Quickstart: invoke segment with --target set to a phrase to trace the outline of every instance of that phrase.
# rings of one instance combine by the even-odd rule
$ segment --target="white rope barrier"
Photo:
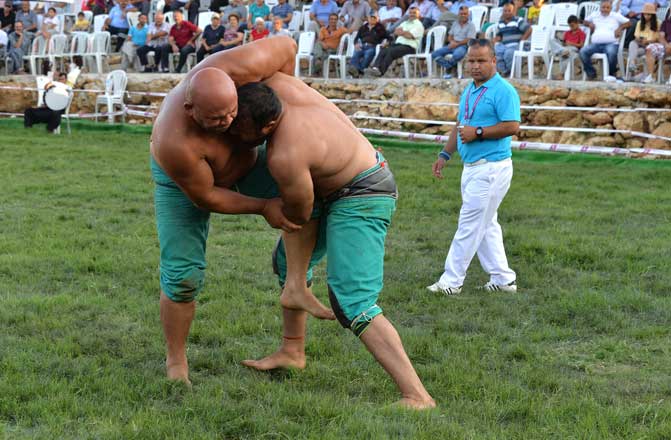
[[[663,136],[646,133],[630,130],[589,128],[571,127],[555,127],[535,126],[521,125],[519,130],[540,131],[566,131],[571,132],[600,133],[611,134],[616,133],[651,139],[660,139],[666,141],[671,141],[671,138]],[[455,121],[426,120],[424,119],[400,118],[375,116],[355,114],[348,116],[353,119],[376,120],[383,121],[409,123],[418,123],[432,125],[455,125]]]
[[[630,149],[610,147],[581,145],[561,144],[552,144],[533,142],[525,142],[513,141],[511,144],[512,148],[522,150],[530,150],[556,152],[579,153],[607,155],[617,155],[629,157],[637,154],[659,156],[667,158],[671,158],[671,151],[667,150],[635,148]],[[404,132],[400,131],[359,128],[362,133],[401,138],[412,140],[423,140],[438,143],[446,143],[449,136]]]
[[[127,112],[121,111],[115,111],[117,112],[93,113],[77,113],[63,114],[61,118],[79,118],[84,119],[105,118],[111,116],[120,116],[125,114]],[[0,112],[0,116],[20,117],[24,117],[23,113]]]

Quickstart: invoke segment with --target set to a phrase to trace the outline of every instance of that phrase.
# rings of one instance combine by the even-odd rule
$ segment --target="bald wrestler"
[[[432,408],[436,404],[424,387],[405,351],[398,333],[382,313],[377,301],[383,282],[384,240],[396,205],[397,187],[387,162],[336,106],[298,79],[279,73],[262,83],[251,83],[238,89],[238,114],[229,131],[251,145],[267,138],[267,166],[278,185],[283,204],[283,213],[292,223],[304,225],[302,232],[310,231],[314,245],[311,255],[294,255],[294,263],[306,262],[303,268],[293,268],[296,284],[305,286],[305,272],[327,254],[327,283],[331,305],[340,324],[355,334],[394,380],[402,393],[401,405],[417,409]],[[258,361],[248,360],[243,364],[261,370],[283,367],[305,367],[304,342],[307,316],[305,312],[284,308],[283,342],[277,353]],[[288,282],[286,259],[291,247],[280,242],[273,257],[281,283]],[[310,220],[314,202],[320,201],[322,214],[319,223]],[[299,252],[309,246],[297,246],[292,252]]]
[[[167,348],[166,365],[168,378],[189,383],[186,342],[195,311],[195,297],[203,289],[205,269],[205,252],[210,213],[262,215],[271,226],[286,231],[296,231],[301,227],[285,218],[276,185],[265,166],[265,148],[233,148],[240,141],[225,133],[237,113],[236,86],[265,79],[277,72],[293,73],[296,45],[290,37],[279,37],[263,40],[212,55],[196,66],[165,98],[153,127],[150,150],[152,175],[155,182],[155,207],[160,249],[160,315]],[[332,312],[317,301],[316,310],[310,311],[317,316],[332,320]]]

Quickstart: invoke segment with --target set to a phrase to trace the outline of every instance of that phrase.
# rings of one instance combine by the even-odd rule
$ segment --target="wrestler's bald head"
[[[186,89],[184,107],[188,115],[200,126],[204,129],[219,132],[225,132],[231,124],[237,113],[237,94],[234,82],[224,71],[214,68],[203,68],[194,74],[187,82]]]

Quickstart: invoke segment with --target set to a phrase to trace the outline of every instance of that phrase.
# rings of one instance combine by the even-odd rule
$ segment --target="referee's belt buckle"
[[[467,167],[472,167],[482,165],[487,163],[488,162],[487,159],[483,158],[479,160],[471,163],[465,163],[464,165]]]

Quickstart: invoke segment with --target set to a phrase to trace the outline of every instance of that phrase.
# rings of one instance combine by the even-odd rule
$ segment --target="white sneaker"
[[[437,282],[427,287],[428,290],[435,293],[442,293],[448,295],[456,295],[460,293],[462,289],[462,286],[456,287],[444,286],[439,282]]]
[[[643,83],[648,84],[655,82],[651,74],[649,74],[643,79]]]
[[[512,281],[511,283],[503,285],[491,283],[490,281],[480,288],[490,292],[497,292],[516,293],[517,291],[516,281]]]
[[[611,75],[606,75],[604,79],[605,82],[614,82],[618,79],[617,78]]]

